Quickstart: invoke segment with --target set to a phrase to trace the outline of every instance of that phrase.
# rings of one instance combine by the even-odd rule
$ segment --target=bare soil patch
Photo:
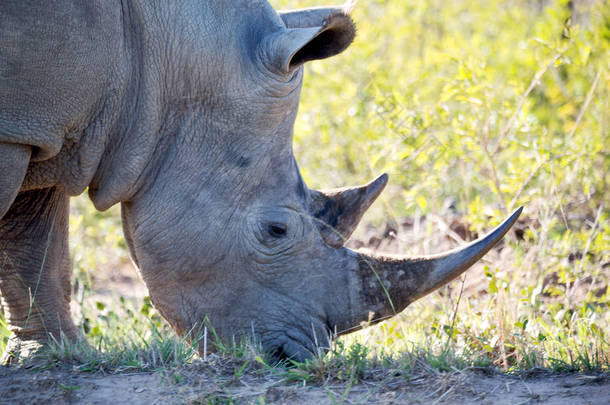
[[[347,403],[352,404],[498,404],[593,404],[606,405],[610,403],[610,377],[606,375],[586,375],[582,374],[562,375],[532,372],[514,376],[469,370],[449,373],[430,374],[407,378],[403,376],[364,380],[355,385],[339,384],[312,385],[285,381],[278,377],[249,373],[236,380],[228,375],[222,376],[196,366],[183,369],[108,375],[101,373],[92,374],[55,369],[37,372],[12,366],[0,368],[0,402],[14,404],[54,403],[79,404],[163,404],[232,403],[321,404]]]

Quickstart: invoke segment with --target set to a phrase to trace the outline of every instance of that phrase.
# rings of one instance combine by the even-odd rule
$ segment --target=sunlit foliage
[[[471,231],[480,233],[520,205],[525,205],[524,217],[528,220],[522,239],[509,238],[508,248],[482,269],[473,269],[469,276],[488,286],[469,293],[452,319],[459,288],[423,299],[398,318],[362,332],[360,338],[382,350],[429,348],[435,356],[454,349],[467,362],[529,367],[538,365],[583,369],[608,363],[610,235],[608,187],[610,176],[610,8],[609,2],[525,1],[360,1],[354,11],[359,36],[346,53],[332,60],[308,65],[300,113],[296,129],[296,154],[309,186],[324,187],[363,182],[381,172],[389,172],[392,185],[386,192],[371,217],[378,225],[407,216],[443,216],[454,210],[465,215]],[[419,242],[404,245],[405,253],[428,252],[430,240],[438,239],[438,229],[427,224]],[[288,0],[280,5],[289,8],[304,3]]]

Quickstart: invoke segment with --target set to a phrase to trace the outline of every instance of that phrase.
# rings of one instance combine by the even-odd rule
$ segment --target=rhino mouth
[[[295,331],[291,331],[285,332],[282,338],[269,341],[263,343],[263,350],[269,354],[274,362],[279,363],[303,362],[316,356],[323,355],[330,349],[330,336],[327,334],[324,335],[312,325],[310,333],[306,335]],[[309,336],[315,333],[316,336]]]
[[[291,364],[293,362],[303,362],[315,356],[315,352],[307,346],[293,340],[286,340],[286,341],[273,349],[268,351],[271,356],[272,361],[275,363]]]
[[[289,364],[293,361],[300,362],[304,361],[305,358],[310,358],[313,354],[308,350],[303,347],[287,342],[277,347],[272,351],[269,352],[271,357],[272,362],[276,364]],[[306,353],[306,355],[302,355],[301,353]]]

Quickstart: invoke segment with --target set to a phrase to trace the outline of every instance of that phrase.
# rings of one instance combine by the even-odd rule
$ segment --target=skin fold
[[[0,219],[4,216],[9,209],[18,193],[26,173],[31,153],[30,147],[17,144],[4,144],[0,143],[0,156],[2,156],[0,163],[0,173],[10,173],[10,175],[0,176]]]

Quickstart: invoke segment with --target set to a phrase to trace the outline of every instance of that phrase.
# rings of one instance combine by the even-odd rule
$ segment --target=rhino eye
[[[285,236],[287,232],[287,228],[286,225],[278,223],[273,223],[268,225],[268,231],[269,235],[275,238],[281,238]]]

